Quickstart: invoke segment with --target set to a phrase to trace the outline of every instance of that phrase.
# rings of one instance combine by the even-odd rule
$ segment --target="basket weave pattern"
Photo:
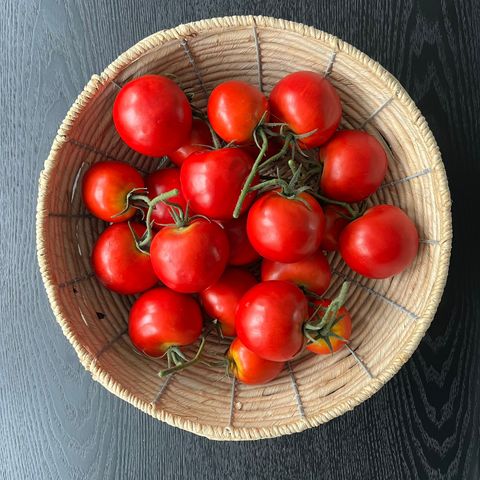
[[[394,77],[361,52],[331,35],[300,24],[270,18],[245,16],[206,20],[163,31],[146,38],[119,57],[101,75],[94,75],[69,111],[58,132],[41,176],[37,212],[37,249],[41,273],[54,314],[85,368],[107,389],[160,420],[210,438],[222,440],[260,439],[300,431],[327,421],[355,407],[384,385],[410,357],[430,324],[441,297],[448,270],[451,241],[450,197],[444,169],[434,138],[416,106]],[[146,173],[160,168],[158,160],[142,156],[129,149],[116,134],[110,110],[120,85],[145,73],[173,73],[185,89],[194,92],[194,104],[204,109],[208,93],[221,81],[238,78],[260,86],[268,94],[275,83],[286,74],[298,70],[313,70],[327,74],[340,95],[344,113],[342,123],[344,128],[363,128],[381,141],[389,154],[389,168],[385,184],[368,202],[394,204],[403,208],[416,224],[422,239],[417,259],[402,275],[379,281],[365,279],[352,273],[337,254],[329,257],[334,275],[328,295],[336,295],[344,278],[353,281],[346,304],[352,314],[353,330],[350,346],[331,356],[305,355],[291,362],[279,378],[265,386],[242,386],[218,371],[200,364],[162,380],[156,374],[165,361],[146,358],[133,350],[126,331],[129,308],[134,298],[118,296],[102,287],[92,274],[90,255],[94,241],[107,224],[91,216],[82,204],[80,188],[83,174],[91,163],[107,159],[125,160]],[[228,343],[211,338],[208,351],[222,353]],[[355,357],[362,360],[366,368],[361,368]]]

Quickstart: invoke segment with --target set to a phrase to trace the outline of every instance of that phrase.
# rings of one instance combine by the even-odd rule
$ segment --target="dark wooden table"
[[[187,479],[421,478],[480,479],[480,274],[478,197],[480,176],[480,1],[425,0],[285,1],[112,0],[0,0],[0,161],[1,237],[0,282],[0,479],[142,479],[146,478]],[[134,43],[155,31],[200,18],[247,13],[277,16],[310,24],[341,37],[379,61],[400,80],[425,115],[439,143],[447,170],[454,203],[454,247],[448,284],[436,318],[414,356],[378,394],[348,414],[302,434],[253,443],[216,443],[159,423],[105,391],[81,367],[74,352],[60,331],[48,304],[35,259],[34,223],[37,179],[59,123],[86,81]]]

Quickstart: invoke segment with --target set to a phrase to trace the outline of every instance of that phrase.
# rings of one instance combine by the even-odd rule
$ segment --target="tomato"
[[[280,374],[284,367],[284,362],[277,362],[263,359],[248,349],[237,337],[231,344],[227,353],[229,372],[235,376],[242,383],[254,385],[267,383],[274,379]]]
[[[171,161],[180,167],[188,156],[195,152],[205,150],[207,146],[212,146],[212,136],[208,125],[203,121],[199,119],[193,118],[190,135],[184,144],[178,149],[168,155]]]
[[[123,141],[131,148],[144,155],[157,157],[170,154],[186,143],[190,134],[192,123],[192,112],[187,97],[174,81],[164,76],[158,75],[145,75],[128,82],[120,91],[115,100],[113,108],[113,118],[116,129]]]
[[[365,132],[356,130],[344,130],[336,133],[329,142],[320,149],[320,159],[323,163],[323,169],[320,181],[321,190],[326,196],[332,199],[351,203],[363,200],[375,192],[384,180],[388,164],[386,154],[382,146],[375,137]]]
[[[138,249],[128,223],[125,222],[109,226],[98,238],[93,248],[92,255],[92,264],[95,275],[108,289],[123,294],[135,294],[146,290],[154,286],[158,281],[152,267],[149,255]],[[145,228],[142,224],[132,221],[130,225],[139,239],[144,234]]]
[[[378,205],[367,210],[363,216],[355,220],[345,227],[340,237],[340,253],[347,264],[355,271],[368,278],[382,279],[400,273],[410,265],[417,254],[419,241],[418,232],[413,222],[400,208],[390,205]]]
[[[181,191],[180,178],[180,170],[177,168],[165,168],[153,172],[148,175],[145,182],[148,192],[148,196],[152,199],[161,194],[175,189],[179,189],[179,194],[169,199],[168,201],[176,204],[185,209],[186,205],[186,201]],[[160,201],[154,208],[152,215],[152,219],[154,222],[154,226],[158,228],[165,224],[171,224],[173,221],[170,211],[170,207],[166,204]]]
[[[213,219],[226,220],[231,218],[242,188],[252,168],[254,161],[248,154],[238,148],[221,148],[223,149],[199,152],[192,155],[182,164],[180,177],[182,189],[185,198],[190,204],[193,211]],[[241,212],[245,212],[253,201],[256,193],[251,191],[247,196],[242,206]],[[258,176],[253,183],[258,183]]]
[[[252,140],[254,131],[262,118],[268,121],[268,102],[264,94],[257,88],[243,81],[232,80],[221,83],[213,90],[208,101],[207,112],[210,123],[215,131],[221,138],[227,142],[234,142],[238,144],[248,143]]]
[[[239,218],[223,221],[222,224],[229,240],[230,250],[230,254],[228,262],[231,265],[241,266],[242,265],[247,265],[254,262],[260,258],[260,256],[252,246],[248,238],[246,228],[247,217],[244,215]]]
[[[328,205],[324,207],[325,221],[325,229],[321,244],[321,250],[334,251],[338,250],[339,237],[344,228],[351,221],[344,216],[349,216],[347,209],[341,206],[333,205]]]
[[[257,283],[255,277],[247,271],[239,268],[227,268],[219,280],[199,294],[204,308],[208,315],[219,322],[224,336],[235,336],[235,316],[238,303],[243,295],[252,287]]]
[[[268,145],[267,150],[264,156],[264,159],[267,159],[277,154],[281,151],[283,146],[283,142],[281,143],[274,137],[268,137]],[[254,160],[259,155],[260,151],[257,145],[253,144],[243,145],[240,148],[250,155]]]
[[[184,293],[200,292],[216,282],[222,274],[226,266],[229,254],[228,238],[222,228],[216,223],[200,218],[185,226],[167,226],[160,230],[153,239],[150,250],[151,261],[155,272],[159,279],[167,286],[173,290]]]
[[[199,337],[202,331],[203,324],[202,315],[199,305],[191,296],[175,292],[166,288],[155,288],[141,295],[135,302],[130,311],[128,326],[128,330],[131,341],[137,349],[147,355],[156,357],[161,356],[171,347],[188,345],[194,343]]]
[[[320,355],[334,353],[344,346],[346,342],[350,339],[352,327],[351,317],[349,312],[343,305],[338,311],[331,325],[327,324],[325,329],[320,331],[317,341],[313,343],[308,343],[306,348],[316,354]],[[310,313],[313,314],[319,305],[325,308],[319,312],[320,316],[330,304],[332,300],[325,299],[321,300],[313,301],[314,306],[310,308]]]
[[[303,138],[299,141],[304,148],[312,148],[320,146],[330,138],[338,127],[341,117],[342,109],[339,97],[335,89],[327,79],[319,73],[308,71],[300,71],[288,75],[278,82],[271,92],[269,100],[272,120],[276,122],[285,122],[294,133],[300,135],[315,132]]]
[[[244,345],[262,358],[273,361],[288,361],[297,355],[303,347],[304,341],[302,329],[303,324],[308,318],[308,306],[306,298],[300,289],[292,283],[284,281],[266,281],[258,284],[249,290],[241,299],[237,309],[235,324],[238,337]]]
[[[255,202],[248,213],[247,224],[247,234],[252,245],[259,254],[270,260],[285,263],[297,262],[318,250],[323,236],[325,220],[321,206],[310,194],[303,192],[293,197],[285,197],[279,190],[274,190],[263,195]]]
[[[319,250],[312,254],[295,263],[282,263],[265,259],[262,261],[261,274],[262,281],[273,280],[281,280],[290,281],[303,288],[318,295],[322,295],[329,287],[331,279],[331,274],[330,267],[326,258],[322,251]]]
[[[131,207],[121,215],[117,215],[125,209],[127,202],[127,197],[130,192],[135,189],[144,188],[144,180],[137,170],[133,167],[123,162],[115,161],[102,161],[94,164],[88,169],[84,176],[82,186],[82,194],[83,200],[88,210],[97,217],[105,221],[115,223],[122,222],[132,217],[135,213],[136,209]]]

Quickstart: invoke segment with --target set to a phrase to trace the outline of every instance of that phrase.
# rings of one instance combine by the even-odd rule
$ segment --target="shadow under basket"
[[[86,370],[108,390],[154,417],[175,426],[216,440],[249,440],[279,436],[317,426],[357,406],[381,388],[411,356],[432,321],[446,281],[452,237],[449,189],[439,150],[424,118],[396,79],[373,60],[350,45],[324,32],[296,23],[265,17],[242,16],[204,20],[157,33],[131,47],[99,75],[94,75],[70,109],[57,134],[41,175],[37,211],[37,249],[41,273],[54,314]],[[221,369],[216,370],[200,364],[162,380],[156,373],[166,365],[164,360],[145,358],[134,350],[126,333],[129,308],[135,298],[119,296],[105,289],[92,274],[90,258],[93,243],[106,224],[90,215],[82,203],[80,186],[86,169],[95,162],[108,159],[125,160],[146,173],[158,169],[161,160],[142,156],[128,148],[119,138],[112,121],[112,105],[121,85],[146,73],[173,74],[184,89],[193,92],[193,104],[205,109],[208,94],[218,83],[230,79],[241,79],[260,86],[267,95],[275,83],[288,73],[307,69],[327,74],[340,95],[343,108],[343,128],[363,128],[384,143],[390,161],[385,183],[369,200],[370,204],[384,203],[400,205],[415,222],[421,239],[418,255],[411,266],[400,275],[384,280],[369,280],[352,273],[337,254],[329,256],[334,277],[328,295],[335,296],[345,278],[353,281],[346,304],[353,316],[353,331],[350,346],[329,357],[306,355],[289,363],[279,378],[264,386],[246,386],[226,377]],[[220,353],[225,351],[228,343],[211,338],[207,350]]]

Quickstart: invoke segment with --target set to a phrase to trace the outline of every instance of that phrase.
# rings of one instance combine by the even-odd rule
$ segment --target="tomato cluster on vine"
[[[85,206],[94,215],[110,224],[95,242],[92,253],[93,270],[100,283],[118,294],[137,295],[130,311],[128,329],[133,346],[145,355],[167,358],[167,368],[159,372],[161,376],[169,375],[203,360],[209,333],[233,338],[221,362],[239,381],[250,384],[266,383],[279,375],[286,363],[309,351],[318,355],[333,354],[351,340],[352,318],[345,304],[349,283],[345,281],[334,298],[328,295],[333,273],[326,254],[336,250],[353,271],[368,278],[383,279],[400,273],[412,263],[418,250],[418,233],[412,220],[397,206],[375,203],[373,196],[385,180],[388,164],[386,151],[377,138],[363,130],[339,129],[343,110],[339,96],[331,82],[319,73],[303,71],[287,75],[274,86],[268,98],[259,88],[239,80],[221,82],[209,95],[206,113],[193,106],[185,93],[171,77],[149,74],[131,81],[120,89],[113,106],[113,122],[120,137],[132,150],[151,157],[152,172],[145,176],[127,162],[103,161],[93,164],[83,178],[82,192]],[[199,342],[196,355],[189,359],[181,348]]]

